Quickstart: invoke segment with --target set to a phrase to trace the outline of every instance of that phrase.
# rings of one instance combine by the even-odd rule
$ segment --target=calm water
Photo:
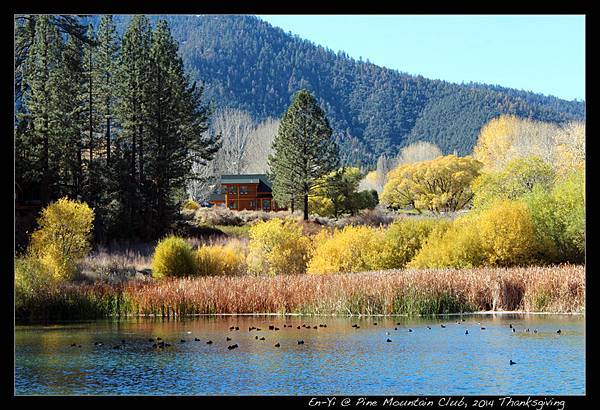
[[[16,394],[103,395],[359,395],[469,395],[473,394],[494,395],[538,394],[585,395],[585,320],[583,316],[555,315],[465,315],[444,317],[424,319],[391,318],[213,316],[176,321],[137,319],[119,322],[103,321],[45,326],[17,326],[15,335],[16,373]],[[173,345],[163,349],[153,348],[148,339],[159,337]],[[315,329],[295,328],[304,324],[314,326],[322,323],[328,326]],[[239,348],[230,350],[226,347],[238,343]],[[279,327],[278,331],[268,329],[269,324]],[[239,330],[230,331],[229,326],[238,326]],[[247,329],[252,326],[259,327],[261,331]],[[512,333],[509,324],[517,329]],[[510,359],[518,363],[511,366]]]

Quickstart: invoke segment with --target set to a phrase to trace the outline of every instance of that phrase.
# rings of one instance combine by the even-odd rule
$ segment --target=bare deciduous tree
[[[396,159],[396,166],[402,165],[435,159],[443,155],[442,151],[437,145],[424,141],[418,141],[403,148],[402,148]]]

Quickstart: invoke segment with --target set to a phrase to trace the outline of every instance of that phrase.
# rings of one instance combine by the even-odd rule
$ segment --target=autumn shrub
[[[250,239],[248,247],[249,251],[247,259],[250,273],[261,274],[267,273],[271,275],[288,274],[298,274],[305,273],[312,247],[310,239],[303,235],[301,226],[295,221],[291,219],[272,219],[268,221],[261,221],[252,226],[249,233]]]
[[[170,235],[159,241],[155,249],[152,259],[152,276],[155,278],[192,276],[196,274],[197,270],[197,260],[191,245],[182,238],[176,236]]]
[[[87,255],[91,249],[90,241],[93,228],[94,212],[86,203],[62,198],[43,209],[38,220],[39,229],[32,234],[28,252],[34,257],[38,258],[49,271],[54,278],[65,280],[72,279],[76,273],[77,262]]]
[[[466,215],[453,221],[449,226],[442,225],[435,227],[425,241],[420,250],[416,255],[407,265],[407,267],[414,268],[441,268],[445,267],[468,268],[479,266],[483,264],[483,256],[481,244],[477,229],[477,218],[472,215]]]
[[[234,248],[226,245],[207,245],[199,247],[196,254],[197,258],[197,273],[202,276],[217,275],[236,275],[244,273],[245,269],[245,259],[243,250]]]
[[[419,251],[435,227],[441,231],[445,230],[450,224],[448,220],[427,218],[420,219],[410,218],[403,218],[396,221],[389,226],[385,232],[382,245],[378,250],[376,257],[378,259],[377,268],[382,269],[400,269],[405,267]]]
[[[383,242],[384,233],[382,229],[363,226],[347,226],[342,229],[337,229],[332,232],[323,231],[314,238],[316,245],[313,256],[309,264],[307,272],[311,274],[343,273],[364,271],[377,268],[377,254]]]
[[[187,210],[194,211],[198,210],[200,207],[198,203],[192,199],[188,199],[182,204],[181,208],[184,210]]]
[[[434,229],[419,252],[407,266],[417,268],[438,268],[445,267],[466,268],[482,266],[500,266],[523,265],[533,262],[539,246],[535,236],[534,225],[527,204],[522,201],[499,200],[481,212],[472,212],[456,220],[446,229]]]
[[[502,200],[497,202],[479,216],[476,226],[480,238],[485,264],[491,266],[500,266],[523,265],[533,262],[533,258],[539,248],[535,236],[534,225],[527,204],[522,201],[514,201]]]

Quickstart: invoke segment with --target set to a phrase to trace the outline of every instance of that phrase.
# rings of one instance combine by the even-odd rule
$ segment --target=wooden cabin
[[[272,193],[272,186],[266,175],[262,174],[242,174],[240,175],[222,175],[220,189],[209,197],[209,202],[216,206],[226,206],[230,209],[235,210],[253,210],[274,211],[285,210],[285,207],[281,207],[274,201]]]

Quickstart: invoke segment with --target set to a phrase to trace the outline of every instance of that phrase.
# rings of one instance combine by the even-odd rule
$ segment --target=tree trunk
[[[107,126],[106,135],[106,163],[108,167],[110,164],[110,156],[111,152],[110,141],[110,118],[107,118],[106,128]]]
[[[304,195],[304,216],[303,218],[305,221],[309,219],[308,206],[308,195],[306,192]]]

